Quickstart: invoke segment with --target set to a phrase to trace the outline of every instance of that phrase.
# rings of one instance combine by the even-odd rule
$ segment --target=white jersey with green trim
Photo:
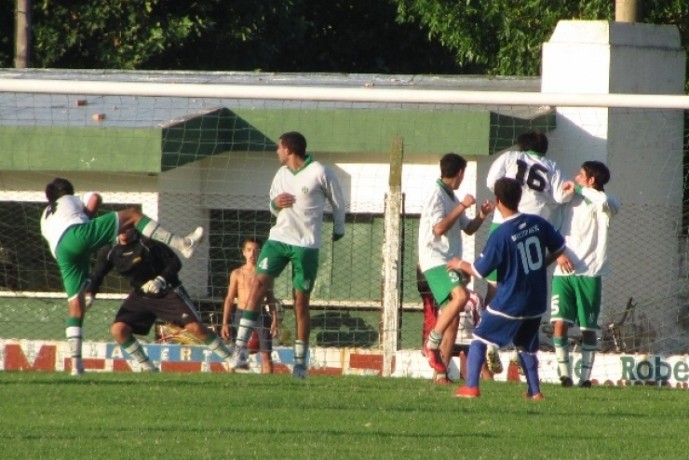
[[[495,182],[502,177],[514,178],[522,184],[522,196],[519,206],[519,212],[538,215],[549,221],[557,230],[561,224],[561,216],[559,205],[567,199],[562,190],[564,180],[559,166],[553,161],[532,151],[527,152],[519,151],[508,151],[499,156],[492,164],[489,170],[486,181],[488,188],[493,192]],[[499,212],[494,212],[493,223],[503,223],[503,218]]]
[[[330,168],[307,156],[303,167],[296,171],[292,171],[286,166],[282,166],[276,174],[271,185],[270,194],[271,212],[277,216],[276,224],[270,230],[269,239],[291,245],[306,248],[320,248],[321,242],[322,224],[326,201],[330,204],[333,213],[334,233],[344,235],[345,231],[345,201],[336,175]],[[289,193],[295,197],[295,201],[292,207],[280,209],[276,209],[273,205],[275,197],[283,193]]]
[[[91,221],[85,210],[85,205],[81,198],[73,195],[65,195],[61,197],[51,206],[50,205],[43,211],[40,223],[41,233],[48,243],[52,254],[54,257],[56,248],[62,236],[67,229],[74,225],[81,224]]]
[[[455,194],[444,187],[442,181],[438,180],[435,186],[426,197],[423,203],[419,226],[418,245],[419,266],[422,272],[446,264],[452,257],[462,257],[462,238],[461,231],[468,226],[472,220],[463,212],[445,234],[437,236],[433,233],[433,227],[450,213],[460,203]]]
[[[574,268],[574,273],[564,273],[559,265],[555,267],[554,276],[579,275],[595,277],[609,275],[610,269],[607,255],[608,239],[608,232],[611,218],[617,214],[621,206],[617,199],[593,188],[576,186],[577,191],[572,200],[563,207],[563,224],[561,230],[566,242],[565,254],[569,257]]]

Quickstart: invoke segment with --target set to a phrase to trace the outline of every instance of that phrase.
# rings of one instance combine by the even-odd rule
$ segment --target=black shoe
[[[581,388],[591,388],[592,386],[592,382],[589,380],[586,380],[579,382],[578,386]]]
[[[567,388],[572,387],[573,385],[573,381],[570,377],[566,376],[561,376],[560,378],[561,386]],[[589,385],[590,387],[590,383],[589,381]]]

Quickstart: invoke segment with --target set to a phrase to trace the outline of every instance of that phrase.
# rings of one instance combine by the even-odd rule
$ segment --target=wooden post
[[[402,197],[401,184],[403,157],[403,139],[399,137],[393,140],[390,162],[389,187],[386,199],[384,222],[383,266],[383,306],[381,327],[383,358],[382,376],[386,377],[392,375],[394,364],[394,356],[399,347],[399,328],[401,297],[400,281],[401,277],[401,225]]]
[[[31,0],[16,0],[16,22],[15,45],[15,68],[24,69],[30,67],[31,19]]]
[[[615,21],[620,22],[633,23],[642,21],[641,6],[641,0],[615,0]]]

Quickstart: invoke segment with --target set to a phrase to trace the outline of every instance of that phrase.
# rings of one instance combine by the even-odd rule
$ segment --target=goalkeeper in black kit
[[[144,237],[135,229],[129,229],[118,233],[117,244],[104,246],[98,251],[96,261],[91,274],[91,284],[86,295],[87,309],[91,305],[102,283],[103,279],[113,268],[121,275],[127,279],[133,289],[122,304],[111,327],[111,333],[118,344],[138,362],[141,371],[158,371],[157,367],[151,362],[145,350],[133,334],[147,335],[157,318],[181,327],[195,336],[225,361],[229,360],[231,352],[220,338],[203,324],[194,305],[178,277],[182,265],[178,256],[166,245]]]

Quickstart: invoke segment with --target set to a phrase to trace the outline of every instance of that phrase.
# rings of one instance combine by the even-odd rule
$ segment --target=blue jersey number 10
[[[518,249],[523,269],[525,274],[529,274],[530,272],[538,270],[542,268],[544,260],[539,239],[535,236],[530,236],[525,239],[517,242],[517,249]]]

